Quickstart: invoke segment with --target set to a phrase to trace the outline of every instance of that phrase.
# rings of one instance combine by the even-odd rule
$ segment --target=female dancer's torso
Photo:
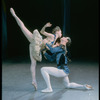
[[[53,43],[55,42],[56,35],[54,35],[53,37],[47,37],[47,38],[43,39],[42,44],[41,44],[41,50],[45,49],[46,43],[53,45]],[[51,43],[52,43],[52,44]]]

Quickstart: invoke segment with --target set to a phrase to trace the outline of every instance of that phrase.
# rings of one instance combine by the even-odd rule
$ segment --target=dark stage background
[[[7,39],[6,44],[7,42],[7,48],[5,47],[2,48],[6,51],[2,55],[3,59],[7,59],[19,57],[29,57],[29,43],[21,31],[15,20],[10,13],[9,8],[10,10],[10,7],[14,8],[15,11],[19,18],[23,21],[25,25],[31,32],[35,29],[37,28],[40,31],[44,24],[48,23],[46,22],[50,22],[54,25],[50,28],[45,29],[50,32],[52,31],[50,30],[56,26],[56,25],[60,26],[63,31],[64,17],[64,0],[5,0],[6,7],[7,27]],[[71,37],[72,41],[71,47],[69,48],[71,56],[71,59],[83,59],[98,60],[98,54],[99,50],[98,47],[98,0],[66,0],[65,8],[67,9],[66,12],[66,29],[67,29],[64,34],[67,36]],[[3,42],[2,45],[4,45]]]

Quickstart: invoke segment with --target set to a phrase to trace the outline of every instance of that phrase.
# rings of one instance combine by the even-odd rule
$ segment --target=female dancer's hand
[[[15,12],[13,8],[10,8],[10,11],[13,16],[15,16]]]
[[[51,27],[53,25],[49,22],[44,26],[47,27]]]

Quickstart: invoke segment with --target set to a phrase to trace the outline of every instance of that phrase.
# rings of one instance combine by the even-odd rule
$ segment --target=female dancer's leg
[[[10,11],[11,13],[15,19],[17,23],[21,29],[23,33],[31,44],[32,40],[33,42],[33,34],[27,29],[22,21],[18,18],[13,9],[14,8],[10,8]],[[32,48],[29,44],[30,54],[31,64],[31,68],[32,80],[32,82],[33,86],[34,84],[35,89],[37,89],[37,86],[35,74],[36,62],[36,61],[32,55]]]
[[[34,85],[35,89],[36,90],[37,90],[37,86],[36,77],[36,69],[35,71],[36,67],[36,61],[32,55],[32,47],[33,46],[29,45],[30,56],[31,62],[31,67],[30,68],[32,76],[32,85]]]
[[[32,42],[33,36],[31,32],[26,28],[24,24],[18,17],[15,13],[16,12],[12,9],[14,8],[10,8],[10,11],[12,15],[15,19],[17,23],[21,29],[21,30],[28,40],[30,42]]]

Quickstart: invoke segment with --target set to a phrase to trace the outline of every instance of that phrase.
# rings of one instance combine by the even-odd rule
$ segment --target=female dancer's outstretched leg
[[[21,29],[23,33],[31,44],[32,41],[33,39],[33,34],[27,29],[22,21],[18,18],[13,9],[14,8],[10,8],[10,11],[11,13],[15,19],[17,23]],[[32,86],[33,84],[36,90],[37,90],[37,86],[35,74],[36,62],[37,61],[33,58],[32,53],[32,48],[29,44],[30,54],[31,64],[31,68],[32,80]]]
[[[30,42],[32,42],[33,36],[33,34],[26,28],[24,24],[18,17],[15,13],[16,12],[12,9],[14,8],[10,8],[10,11],[12,15],[15,19],[17,23],[21,29],[21,30],[28,40]]]

